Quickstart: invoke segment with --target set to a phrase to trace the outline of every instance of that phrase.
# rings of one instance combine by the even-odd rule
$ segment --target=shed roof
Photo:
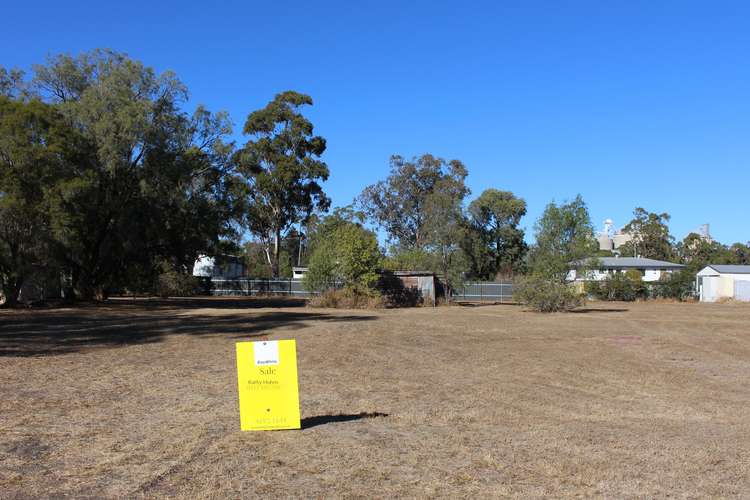
[[[632,268],[639,269],[683,269],[685,265],[664,261],[646,258],[624,257],[598,257],[599,264],[597,268],[604,269],[628,269]],[[584,261],[578,261],[574,264],[580,265]]]
[[[408,271],[402,270],[400,271],[392,271],[393,275],[401,277],[414,276],[435,276],[435,273],[431,271]]]
[[[711,268],[717,272],[723,274],[750,274],[750,265],[710,265],[706,266]]]

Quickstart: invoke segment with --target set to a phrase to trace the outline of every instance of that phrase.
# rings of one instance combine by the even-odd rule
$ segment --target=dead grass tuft
[[[376,295],[364,294],[347,288],[335,290],[333,289],[324,291],[319,295],[312,297],[309,302],[309,306],[319,308],[362,309],[381,309],[386,306],[386,302],[381,295]]]

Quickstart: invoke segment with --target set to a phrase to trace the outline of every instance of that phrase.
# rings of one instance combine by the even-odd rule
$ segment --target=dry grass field
[[[306,308],[298,302],[237,299],[114,301],[105,306],[0,312],[0,497],[178,497],[182,498],[269,497],[570,497],[750,497],[750,307],[733,304],[596,304],[578,313],[541,315],[513,306],[452,307],[375,311],[337,311]],[[239,432],[234,351],[236,340],[297,338],[303,431]]]

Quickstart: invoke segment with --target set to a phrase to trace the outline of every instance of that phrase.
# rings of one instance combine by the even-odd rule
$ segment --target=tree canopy
[[[675,257],[673,249],[674,239],[670,234],[668,224],[671,216],[667,213],[656,214],[648,211],[638,206],[633,212],[634,218],[623,228],[623,232],[632,235],[632,240],[619,247],[621,254],[625,256],[640,256],[646,258],[669,261]]]
[[[344,209],[324,218],[313,239],[308,273],[304,276],[304,283],[307,289],[313,291],[323,290],[338,282],[346,287],[359,293],[371,294],[379,277],[378,273],[382,265],[383,256],[374,233],[366,229],[352,217],[352,211]]]
[[[491,279],[500,273],[506,277],[522,270],[527,247],[524,241],[524,231],[519,226],[520,220],[526,213],[526,202],[509,191],[502,191],[495,189],[487,189],[476,199],[471,202],[468,208],[468,228],[462,245],[471,262],[472,273],[478,277]]]
[[[358,205],[375,224],[385,229],[390,242],[403,250],[423,247],[429,243],[425,229],[427,218],[426,208],[432,195],[437,195],[451,199],[462,200],[470,192],[465,185],[465,179],[468,174],[466,167],[458,160],[447,161],[429,154],[409,160],[395,154],[390,160],[390,174],[386,179],[365,188],[357,201]]]
[[[50,127],[38,148],[57,158],[54,171],[44,171],[44,162],[35,162],[29,167],[43,196],[34,198],[35,209],[26,205],[25,214],[44,213],[45,222],[33,221],[34,232],[49,234],[49,257],[44,260],[47,266],[57,265],[63,273],[68,273],[76,296],[83,298],[104,297],[113,289],[135,285],[138,277],[157,275],[165,260],[182,273],[187,271],[199,253],[210,252],[220,237],[232,235],[231,188],[231,143],[223,142],[232,130],[226,113],[213,114],[199,106],[192,116],[180,109],[187,97],[186,87],[169,71],[160,74],[123,54],[106,50],[97,50],[76,56],[60,55],[34,67],[34,76],[23,95],[15,95],[15,105],[41,110],[45,105],[58,126]],[[4,140],[23,133],[23,119],[7,124]],[[4,163],[0,175],[6,178],[14,172]],[[58,152],[60,143],[66,148],[64,156]]]
[[[558,205],[553,202],[548,204],[543,214],[535,224],[535,236],[536,242],[530,253],[530,266],[533,273],[560,282],[564,282],[573,262],[583,266],[586,261],[596,254],[597,244],[594,238],[594,232],[587,206],[579,194],[573,201]]]

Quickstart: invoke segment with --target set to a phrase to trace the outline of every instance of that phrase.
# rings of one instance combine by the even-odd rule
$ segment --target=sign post
[[[296,354],[296,340],[241,342],[236,344],[240,417],[241,431],[294,429],[300,429],[300,418]]]

